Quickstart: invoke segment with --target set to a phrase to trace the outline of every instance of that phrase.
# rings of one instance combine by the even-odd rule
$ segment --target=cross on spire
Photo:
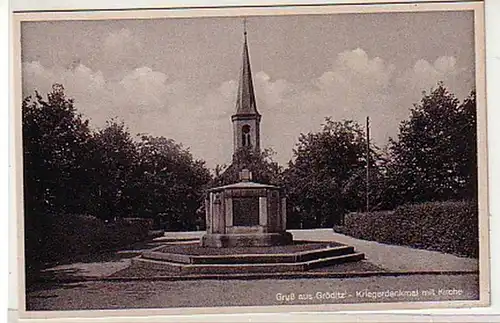
[[[242,58],[243,60],[240,72],[239,86],[238,89],[236,107],[236,114],[253,114],[258,115],[256,107],[256,103],[253,83],[250,62],[247,40],[247,21],[245,17],[243,21],[244,33],[243,56]]]

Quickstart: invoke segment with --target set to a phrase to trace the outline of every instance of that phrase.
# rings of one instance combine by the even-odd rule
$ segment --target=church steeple
[[[248,47],[247,35],[246,26],[246,21],[244,26],[244,41],[242,57],[242,64],[240,72],[240,76],[238,89],[236,105],[236,114],[258,114],[257,110],[252,76],[251,69]]]
[[[246,20],[244,23],[244,39],[241,68],[237,95],[236,100],[236,112],[232,117],[234,138],[233,136],[234,149],[234,153],[241,148],[249,148],[260,152],[260,124],[261,116],[257,110],[254,88],[252,76],[248,45],[246,25]]]

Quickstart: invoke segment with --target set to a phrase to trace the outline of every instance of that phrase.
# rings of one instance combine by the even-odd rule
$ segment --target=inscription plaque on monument
[[[233,226],[254,226],[259,225],[259,201],[258,197],[240,197],[236,198],[233,198]]]

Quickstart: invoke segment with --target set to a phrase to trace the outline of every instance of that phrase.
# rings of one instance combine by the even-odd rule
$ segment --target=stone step
[[[354,253],[354,247],[350,246],[336,246],[294,253],[280,254],[245,254],[223,255],[193,255],[173,253],[169,253],[157,251],[149,251],[143,253],[143,258],[147,259],[186,264],[236,264],[283,263],[294,263],[305,262],[317,259],[350,254]]]
[[[349,262],[364,260],[364,253],[351,253],[342,255],[327,257],[302,262],[288,263],[256,263],[234,264],[188,264],[165,261],[156,260],[140,257],[132,259],[134,266],[146,268],[164,270],[165,272],[174,273],[182,275],[211,274],[257,273],[301,272],[320,267]]]

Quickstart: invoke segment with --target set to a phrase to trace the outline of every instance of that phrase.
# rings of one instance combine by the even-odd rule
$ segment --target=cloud
[[[167,78],[165,74],[153,71],[151,68],[143,67],[134,70],[125,76],[118,84],[124,93],[118,94],[124,101],[133,106],[138,108],[137,112],[141,114],[145,112],[152,112],[166,104],[168,93],[167,86],[165,83]]]
[[[38,61],[23,63],[23,73],[22,77],[23,83],[23,92],[27,94],[31,94],[36,90],[43,94],[49,92],[53,83],[61,83],[67,88],[71,88],[73,97],[84,100],[89,96],[97,98],[109,95],[105,89],[106,82],[102,73],[93,71],[87,67],[81,64],[67,69],[60,68],[48,69],[41,65]]]
[[[263,147],[270,146],[276,151],[280,163],[286,163],[292,156],[292,150],[300,133],[319,130],[326,116],[331,117],[335,120],[353,119],[363,126],[368,115],[371,120],[372,130],[372,138],[378,146],[384,146],[389,138],[397,135],[399,123],[408,117],[413,104],[421,98],[423,90],[429,90],[440,81],[444,81],[446,86],[460,98],[464,97],[473,87],[473,73],[458,66],[455,58],[446,56],[439,57],[431,64],[424,60],[417,61],[414,66],[399,70],[392,64],[379,57],[371,57],[363,50],[359,48],[342,52],[333,58],[330,68],[317,77],[304,84],[295,84],[286,80],[275,80],[269,75],[262,71],[256,74],[255,78],[259,109],[263,115],[262,132]],[[466,75],[472,75],[468,81]]]
[[[368,80],[369,84],[373,84],[381,87],[388,86],[395,66],[386,63],[383,59],[377,57],[370,59],[365,51],[359,48],[349,51],[345,51],[339,54],[338,55],[334,69],[339,73],[352,79],[356,79],[356,81],[361,81]]]
[[[442,81],[447,85],[451,87],[457,87],[457,85],[464,83],[464,77],[467,72],[467,69],[458,67],[455,57],[444,56],[439,57],[432,63],[422,59],[418,60],[412,67],[407,69],[396,81],[396,84],[401,87],[404,86],[412,90],[406,92],[413,92],[419,95],[424,91],[436,86],[437,82]]]
[[[428,90],[441,80],[460,98],[469,92],[473,83],[464,81],[470,72],[458,66],[455,57],[438,57],[433,63],[421,59],[412,66],[398,70],[390,63],[379,57],[372,57],[361,48],[339,53],[333,57],[329,68],[317,77],[300,83],[284,79],[275,79],[263,70],[253,75],[259,112],[263,115],[261,127],[262,147],[272,147],[277,153],[276,160],[284,164],[292,157],[292,150],[300,133],[318,131],[327,115],[335,120],[352,119],[363,125],[367,115],[371,118],[373,139],[380,146],[385,144],[388,137],[397,135],[399,121],[408,117],[412,104],[420,99],[422,90]],[[91,123],[96,127],[104,126],[106,120],[117,117],[125,122],[132,133],[149,133],[156,136],[167,136],[190,148],[195,157],[205,159],[209,167],[230,162],[232,151],[232,127],[230,118],[233,113],[238,81],[234,79],[196,89],[192,83],[171,79],[167,75],[148,66],[131,68],[118,78],[109,76],[81,64],[68,68],[48,68],[37,62],[25,62],[23,66],[23,90],[26,96],[36,88],[43,94],[47,93],[55,81],[65,86],[68,97],[74,98],[77,110],[91,119]],[[134,39],[127,31],[121,31],[104,44],[109,48],[117,47]]]
[[[255,76],[256,90],[259,95],[257,99],[263,104],[267,107],[279,107],[287,98],[295,93],[294,85],[286,80],[280,79],[276,80],[272,80],[270,76],[264,72],[260,70]]]
[[[399,104],[403,104],[410,107],[417,103],[421,100],[423,91],[428,93],[437,86],[438,82],[443,82],[449,91],[455,94],[460,101],[465,98],[475,86],[474,71],[457,65],[457,61],[455,57],[447,56],[440,56],[432,63],[423,59],[416,61],[414,65],[401,72],[399,76],[393,81],[395,90],[400,96],[398,100]]]
[[[141,39],[134,35],[133,32],[125,28],[118,30],[109,32],[105,37],[102,43],[101,52],[99,56],[101,61],[101,65],[112,67],[111,71],[116,72],[118,66],[135,67],[139,66],[141,59],[141,50],[142,46]]]
[[[56,68],[52,69],[44,67],[38,62],[23,63],[23,92],[27,95],[36,90],[43,94],[49,92],[53,83],[61,83],[65,87],[67,96],[73,98],[79,112],[91,119],[93,124],[97,127],[103,126],[108,119],[118,117],[125,119],[129,115],[136,116],[141,109],[150,113],[162,109],[163,99],[168,88],[164,83],[166,78],[162,73],[154,72],[147,68],[136,69],[117,81],[106,80],[101,71],[95,71],[84,65],[80,64],[72,68]]]
[[[104,40],[104,48],[107,52],[111,53],[115,53],[120,51],[126,48],[131,45],[134,46],[136,44],[131,31],[125,28],[120,29],[120,30],[109,33]]]
[[[338,54],[332,61],[331,67],[316,78],[312,79],[305,84],[295,84],[285,80],[274,80],[268,75],[263,72],[257,73],[255,77],[261,111],[263,115],[262,129],[263,146],[271,146],[277,153],[280,162],[285,163],[292,157],[292,149],[297,141],[299,134],[311,131],[318,131],[327,116],[331,117],[336,120],[347,119],[354,119],[362,124],[367,115],[377,111],[373,117],[379,126],[385,124],[384,115],[390,114],[394,106],[390,91],[391,81],[396,67],[377,57],[371,59],[366,52],[359,48],[351,51],[346,51]],[[385,135],[380,135],[378,139],[382,139]]]
[[[108,79],[99,71],[95,71],[81,64],[72,68],[57,68],[53,69],[45,67],[38,62],[28,62],[23,64],[23,96],[31,95],[37,89],[43,96],[50,91],[53,83],[60,83],[64,85],[67,96],[73,98],[78,111],[91,120],[91,127],[98,128],[105,126],[106,121],[115,118],[125,122],[132,134],[146,133],[172,138],[190,148],[197,158],[206,159],[210,166],[229,162],[231,157],[232,141],[230,120],[237,84],[234,80],[225,82],[217,87],[203,91],[190,88],[186,83],[179,81],[169,81],[165,74],[147,67],[142,67],[131,70],[120,79]]]

